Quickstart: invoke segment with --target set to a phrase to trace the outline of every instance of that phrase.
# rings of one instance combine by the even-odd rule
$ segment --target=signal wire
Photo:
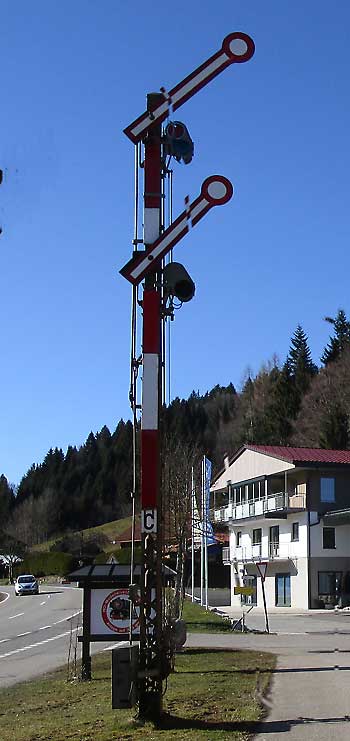
[[[138,287],[133,285],[132,292],[131,321],[130,371],[130,381],[129,400],[132,412],[132,422],[133,426],[132,441],[132,489],[131,493],[132,505],[131,551],[130,568],[130,584],[134,584],[135,550],[136,501],[137,485],[137,428],[138,424],[137,415],[138,406],[137,401],[137,388],[138,372],[140,361],[137,356],[137,333]],[[139,241],[138,237],[139,219],[139,170],[140,164],[141,144],[136,144],[135,149],[134,190],[134,228],[133,249],[137,252]],[[130,598],[130,613],[129,636],[129,642],[132,643],[132,617],[133,603]]]

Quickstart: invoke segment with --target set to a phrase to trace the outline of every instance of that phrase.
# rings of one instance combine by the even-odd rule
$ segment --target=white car
[[[15,596],[20,596],[26,594],[39,594],[39,586],[37,581],[34,575],[21,575],[17,577],[14,584],[15,592]]]

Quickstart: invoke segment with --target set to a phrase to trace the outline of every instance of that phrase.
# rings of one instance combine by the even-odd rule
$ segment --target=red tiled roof
[[[308,463],[312,463],[316,462],[328,464],[350,464],[350,450],[331,450],[315,448],[280,446],[258,445],[247,444],[244,448],[264,454],[292,463],[303,462]]]

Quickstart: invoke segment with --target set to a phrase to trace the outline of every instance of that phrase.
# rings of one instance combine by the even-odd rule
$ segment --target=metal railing
[[[264,499],[237,504],[230,503],[224,507],[211,511],[211,519],[215,522],[227,522],[231,520],[237,520],[261,515],[263,516],[270,512],[282,511],[286,509],[306,509],[306,494],[288,494],[284,492],[280,492],[269,496]]]
[[[277,559],[288,560],[294,560],[297,558],[293,543],[282,543],[275,541],[268,543],[244,546],[236,547],[231,557],[239,562],[244,562],[253,563],[262,560],[268,560],[268,561]],[[228,557],[227,562],[230,561]]]

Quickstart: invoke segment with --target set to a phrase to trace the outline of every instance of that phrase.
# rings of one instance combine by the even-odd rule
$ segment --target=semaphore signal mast
[[[166,317],[173,316],[173,299],[175,295],[182,303],[191,299],[194,293],[194,284],[183,267],[178,263],[166,262],[174,247],[214,206],[227,204],[233,194],[233,186],[227,178],[221,175],[210,175],[202,184],[199,196],[191,203],[186,202],[186,209],[165,228],[164,179],[169,172],[165,158],[169,154],[186,163],[192,160],[193,146],[185,125],[177,121],[170,121],[164,131],[161,124],[176,110],[230,65],[247,61],[254,55],[255,45],[246,33],[236,32],[226,36],[220,49],[171,90],[147,94],[147,110],[123,131],[136,147],[136,189],[134,251],[132,257],[119,272],[133,285],[131,384],[130,398],[134,416],[134,498],[136,486],[136,418],[138,407],[136,389],[138,369],[142,365],[141,442],[141,518],[142,552],[140,622],[140,647],[138,675],[139,716],[157,721],[161,712],[162,698],[162,683],[169,672],[162,620],[162,500],[160,484],[161,445],[159,428],[162,399],[162,382],[165,350],[163,329]],[[143,169],[143,239],[138,239],[138,173]],[[142,308],[142,352],[137,354],[136,317],[139,304]],[[139,159],[143,147],[143,162]]]

